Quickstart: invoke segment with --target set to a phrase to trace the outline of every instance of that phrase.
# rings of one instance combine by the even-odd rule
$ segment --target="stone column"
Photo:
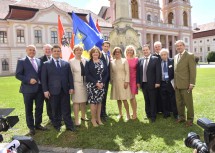
[[[160,41],[160,34],[158,34],[157,37],[158,37],[158,41]]]
[[[144,28],[141,33],[142,35],[142,45],[146,44],[147,42],[147,34]]]
[[[153,51],[153,34],[150,34],[150,49],[152,53]]]
[[[175,47],[175,36],[173,34],[172,39],[172,54],[173,58],[176,52]]]
[[[168,35],[166,35],[166,43],[165,41],[166,45],[165,47],[168,49],[169,49],[169,46]]]

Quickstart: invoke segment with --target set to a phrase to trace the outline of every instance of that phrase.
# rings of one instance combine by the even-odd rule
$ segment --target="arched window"
[[[147,21],[151,21],[151,15],[149,13],[147,16]]]
[[[132,14],[132,18],[138,18],[138,5],[137,0],[131,0],[131,6]]]
[[[173,22],[174,16],[172,12],[171,11],[168,15],[168,24],[173,24]]]
[[[183,24],[184,26],[188,26],[188,16],[186,12],[184,10],[183,15]]]
[[[2,63],[1,61],[2,65],[2,71],[9,71],[9,66],[8,59],[2,59]]]

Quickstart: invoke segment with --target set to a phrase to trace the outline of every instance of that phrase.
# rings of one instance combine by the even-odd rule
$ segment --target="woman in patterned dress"
[[[130,45],[126,47],[124,54],[128,62],[129,66],[130,77],[130,81],[129,83],[131,91],[132,97],[130,100],[131,105],[133,113],[132,115],[132,119],[136,119],[137,117],[137,104],[135,95],[138,94],[138,90],[136,82],[136,71],[138,62],[138,58],[136,56],[136,51],[134,47],[135,46]]]
[[[104,89],[106,80],[107,80],[107,73],[108,73],[106,65],[103,62],[100,58],[101,57],[101,53],[98,47],[93,47],[90,51],[90,59],[87,63],[86,61],[85,69],[87,85],[88,98],[88,102],[90,105],[91,114],[92,118],[91,121],[94,127],[96,127],[99,125],[103,125],[103,124],[100,117],[101,111],[101,104],[104,97],[105,91]]]

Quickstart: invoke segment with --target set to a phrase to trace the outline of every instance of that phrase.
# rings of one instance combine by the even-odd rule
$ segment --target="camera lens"
[[[187,135],[189,136],[185,139],[185,145],[190,148],[197,149],[197,152],[200,153],[209,153],[208,149],[206,145],[200,141],[200,139],[199,135],[195,134],[197,133],[191,132]]]

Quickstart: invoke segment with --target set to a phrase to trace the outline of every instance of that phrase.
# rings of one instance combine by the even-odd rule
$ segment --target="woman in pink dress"
[[[132,95],[132,99],[130,99],[130,101],[133,113],[132,118],[132,119],[136,119],[137,117],[137,104],[136,100],[135,95],[138,94],[138,89],[136,83],[136,71],[138,60],[138,58],[136,56],[136,52],[135,48],[131,45],[130,45],[126,47],[124,54],[127,60],[129,65],[130,79],[130,87]]]

